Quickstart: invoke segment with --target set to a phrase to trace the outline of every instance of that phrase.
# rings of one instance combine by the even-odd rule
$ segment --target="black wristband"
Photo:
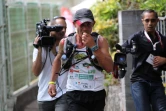
[[[39,45],[37,44],[33,44],[33,45],[37,50],[39,47]]]

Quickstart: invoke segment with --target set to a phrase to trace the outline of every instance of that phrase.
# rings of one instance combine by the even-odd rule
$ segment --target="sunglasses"
[[[156,22],[157,19],[145,19],[142,21],[145,21],[147,23],[152,22],[152,23]]]

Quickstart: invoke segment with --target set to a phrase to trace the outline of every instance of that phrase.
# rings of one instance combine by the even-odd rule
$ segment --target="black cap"
[[[77,10],[74,16],[74,21],[73,19],[74,22],[79,20],[79,21],[81,24],[85,22],[94,22],[94,17],[90,9],[83,8],[78,10]]]

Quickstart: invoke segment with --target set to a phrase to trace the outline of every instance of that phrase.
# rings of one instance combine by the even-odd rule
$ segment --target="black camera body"
[[[41,22],[37,23],[36,24],[36,36],[39,36],[40,38],[38,42],[38,46],[45,47],[49,47],[53,46],[56,40],[56,38],[55,37],[51,37],[50,34],[51,31],[55,31],[58,32],[62,31],[63,27],[64,26],[59,25],[53,26],[47,26],[47,22],[51,21],[47,19],[43,19]]]
[[[138,49],[137,50],[137,45],[135,41],[132,40],[132,48],[129,48],[123,47],[118,44],[115,45],[117,46],[115,46],[117,50],[120,50],[120,52],[115,54],[114,59],[114,66],[116,66],[120,69],[118,73],[116,73],[115,77],[123,78],[124,77],[126,72],[125,68],[127,67],[127,53],[131,53],[132,54],[136,53]]]
[[[115,64],[120,66],[121,67],[127,67],[127,65],[126,54],[124,53],[116,53],[114,59]]]

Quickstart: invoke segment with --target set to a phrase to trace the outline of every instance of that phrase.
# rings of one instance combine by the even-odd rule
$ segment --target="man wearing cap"
[[[61,40],[59,44],[59,51],[53,63],[51,81],[55,81],[58,77],[58,73],[60,73],[61,59],[62,55],[66,53],[66,46],[67,42],[65,41],[69,40],[75,47],[76,45],[75,50],[76,50],[72,59],[72,64],[69,69],[68,73],[67,88],[67,92],[66,94],[67,98],[67,102],[69,106],[68,110],[71,111],[104,111],[105,101],[105,97],[106,95],[103,84],[104,79],[104,75],[101,70],[99,70],[92,64],[91,63],[89,58],[86,58],[87,54],[87,48],[90,48],[93,54],[93,57],[97,60],[99,65],[107,72],[112,72],[113,70],[113,62],[111,57],[109,53],[109,46],[105,38],[99,35],[97,36],[98,38],[96,43],[95,41],[91,34],[93,26],[94,26],[95,22],[92,12],[88,9],[84,8],[77,11],[76,12],[74,18],[73,23],[76,29],[76,33],[71,36]],[[50,96],[54,97],[56,94],[56,87],[50,83],[48,91],[50,95]],[[80,59],[80,58],[84,58],[85,59]]]

